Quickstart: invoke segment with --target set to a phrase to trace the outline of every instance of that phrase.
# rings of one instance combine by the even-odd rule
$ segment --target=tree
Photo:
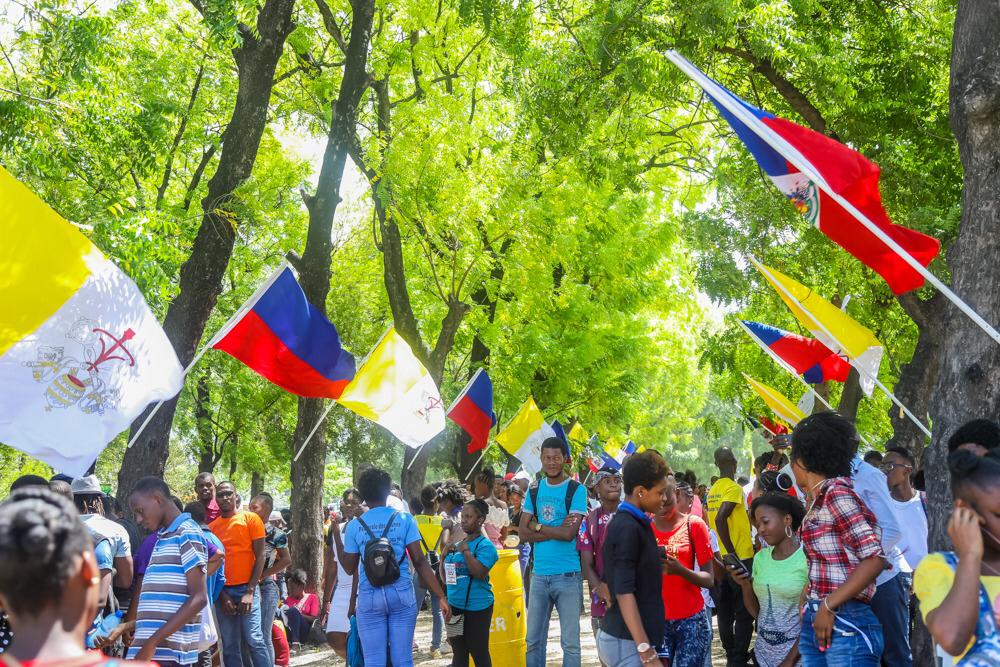
[[[267,0],[261,7],[254,27],[240,23],[238,27],[240,44],[233,49],[239,82],[233,113],[223,136],[219,162],[202,203],[202,220],[189,257],[180,270],[179,292],[168,308],[163,327],[183,366],[189,364],[194,358],[206,324],[220,292],[225,271],[232,254],[239,220],[237,189],[250,177],[264,131],[275,70],[286,38],[293,28],[292,19],[293,0]],[[118,498],[124,502],[136,481],[146,475],[162,475],[167,458],[172,423],[178,401],[177,397],[164,403],[133,447],[126,451],[118,477]],[[145,418],[145,412],[133,427],[133,432]]]

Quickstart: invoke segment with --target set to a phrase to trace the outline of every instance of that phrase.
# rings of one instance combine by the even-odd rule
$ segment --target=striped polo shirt
[[[144,576],[138,604],[134,639],[128,654],[128,659],[134,659],[147,640],[176,613],[188,598],[186,574],[195,567],[206,568],[207,559],[205,541],[200,528],[187,513],[181,513],[168,528],[158,530],[157,541]],[[195,613],[190,621],[158,645],[151,659],[158,662],[173,662],[184,665],[197,663],[201,617]]]

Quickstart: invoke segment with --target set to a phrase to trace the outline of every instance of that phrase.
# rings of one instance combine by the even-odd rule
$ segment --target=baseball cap
[[[71,492],[75,495],[103,495],[103,491],[96,475],[87,476],[75,479],[71,484]]]

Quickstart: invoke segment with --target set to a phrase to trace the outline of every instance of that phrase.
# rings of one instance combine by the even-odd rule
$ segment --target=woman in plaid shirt
[[[791,464],[798,485],[807,495],[807,512],[800,531],[800,538],[808,561],[809,575],[799,648],[804,667],[832,667],[842,665],[878,667],[883,649],[882,629],[870,606],[875,590],[875,578],[886,566],[876,518],[855,493],[850,477],[852,460],[857,444],[857,434],[852,423],[836,412],[820,412],[803,419],[796,427],[792,435]]]

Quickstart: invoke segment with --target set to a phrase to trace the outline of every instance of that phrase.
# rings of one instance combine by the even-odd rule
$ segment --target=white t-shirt
[[[129,536],[125,528],[119,524],[99,514],[84,514],[80,516],[81,520],[88,529],[105,537],[111,542],[113,557],[118,558],[131,556]]]
[[[714,609],[715,607],[714,601],[710,595],[709,589],[703,588],[702,587],[701,592],[705,604],[708,609]],[[711,547],[713,554],[717,554],[719,551],[719,547],[716,532],[710,529],[709,532]],[[700,571],[703,569],[695,561],[695,571]],[[712,567],[712,563],[710,562],[706,564],[705,569],[707,572]]]
[[[911,500],[903,502],[890,498],[893,509],[897,516],[900,526],[904,527],[898,544],[903,556],[903,561],[899,564],[902,572],[912,572],[928,552],[927,540],[928,536],[928,526],[927,517],[919,493],[915,493]]]
[[[409,507],[399,498],[391,494],[386,499],[386,506],[403,513],[409,513]]]

